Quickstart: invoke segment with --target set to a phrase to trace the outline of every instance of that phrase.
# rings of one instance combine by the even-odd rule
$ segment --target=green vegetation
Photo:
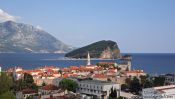
[[[146,76],[140,76],[142,88],[148,88],[153,87],[153,83],[147,79],[150,77],[148,75]]]
[[[129,86],[130,91],[135,94],[138,95],[139,93],[142,89],[142,87],[140,83],[138,78],[134,77]]]
[[[45,81],[44,83],[43,81],[42,86],[46,86]]]
[[[77,58],[86,58],[87,56],[87,54],[88,50],[92,58],[99,58],[102,52],[108,48],[109,47],[114,53],[115,58],[119,56],[120,52],[120,51],[116,42],[112,41],[108,41],[102,40],[104,41],[100,41],[89,45],[75,50],[70,52],[65,55],[66,57]]]
[[[121,90],[128,92],[132,92],[134,94],[138,95],[142,88],[147,88],[145,87],[151,86],[151,84],[148,79],[148,76],[140,76],[140,79],[139,79],[136,77],[132,78],[134,79],[130,78],[127,78],[126,80],[126,84],[121,85]]]
[[[117,99],[117,90],[115,88],[114,90],[112,86],[111,91],[111,93],[109,95],[109,99]]]
[[[126,98],[119,96],[121,97],[116,98],[119,99],[126,99]]]
[[[128,92],[130,92],[137,95],[141,93],[138,93],[142,90],[140,89],[147,88],[161,86],[165,85],[164,84],[165,78],[163,77],[155,77],[151,78],[147,75],[148,76],[140,76],[139,79],[135,77],[133,79],[131,78],[127,78],[125,82],[127,83],[122,85],[121,86],[121,90]]]
[[[165,81],[165,78],[163,77],[155,77],[153,81],[154,86],[163,86]]]
[[[10,77],[5,73],[1,73],[0,78],[0,99],[15,99],[15,95],[11,92],[11,88],[13,84],[13,81],[11,77]]]
[[[100,66],[104,68],[110,68],[108,67],[116,68],[115,64],[101,63],[103,64],[100,63],[95,64],[98,66]]]
[[[37,90],[38,88],[36,84],[34,82],[33,77],[29,74],[25,73],[24,76],[24,78],[20,80],[14,82],[13,90],[14,89],[16,91],[22,90],[27,88],[31,88]]]
[[[34,99],[33,96],[29,96],[25,99]]]
[[[66,90],[75,92],[77,87],[78,87],[78,86],[77,82],[74,81],[70,79],[62,79],[59,84],[59,87],[62,89],[68,89]]]
[[[16,99],[15,95],[10,91],[8,91],[2,94],[0,94],[0,99]]]
[[[62,71],[63,70],[58,70],[58,73],[61,74],[61,78],[63,74]]]

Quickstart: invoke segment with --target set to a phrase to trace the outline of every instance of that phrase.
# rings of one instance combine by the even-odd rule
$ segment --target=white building
[[[91,65],[90,55],[88,51],[87,60],[87,65]]]
[[[26,98],[31,96],[35,99],[38,99],[33,97],[36,96],[38,96],[38,91],[37,90],[29,89],[24,89],[24,90],[17,92],[16,93],[16,99],[28,99]]]
[[[120,94],[120,86],[121,85],[110,82],[95,80],[81,80],[83,81],[78,81],[78,84],[77,93],[83,94],[89,97],[90,95],[91,97],[94,96],[98,99],[108,99],[111,89],[112,88],[117,90],[117,95],[119,98]]]
[[[2,70],[1,65],[0,67],[0,73]]]
[[[149,88],[143,89],[142,92],[143,99],[175,99],[175,85],[167,85],[169,86],[164,86]]]
[[[175,84],[175,74],[167,74],[162,76],[165,77],[165,84],[167,85],[171,85]]]

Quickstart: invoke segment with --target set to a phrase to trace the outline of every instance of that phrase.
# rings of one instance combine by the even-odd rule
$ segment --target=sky
[[[0,22],[11,20],[21,23],[31,24],[38,28],[43,29],[60,40],[64,42],[69,45],[77,47],[81,47],[100,40],[112,40],[118,43],[118,45],[122,53],[175,53],[175,6],[175,0],[0,0]]]

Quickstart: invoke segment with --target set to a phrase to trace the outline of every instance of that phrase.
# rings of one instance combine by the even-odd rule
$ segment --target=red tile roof
[[[107,78],[107,76],[103,74],[96,74],[92,77],[95,78]]]
[[[57,96],[55,97],[50,97],[45,99],[70,99],[68,97],[62,96]]]
[[[131,71],[127,71],[127,73],[144,73],[143,70],[133,70]]]
[[[76,66],[71,66],[70,69],[73,70],[78,70],[80,68]]]
[[[56,86],[49,84],[50,85],[43,86],[42,89],[45,90],[56,90],[60,89]]]
[[[31,94],[38,93],[38,91],[36,90],[31,89],[27,88],[29,89],[23,89],[22,92],[24,94]]]

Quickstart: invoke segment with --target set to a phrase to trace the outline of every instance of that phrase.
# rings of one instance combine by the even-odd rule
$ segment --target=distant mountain
[[[63,53],[68,52],[74,49],[73,48],[73,47],[67,45],[62,42],[63,41],[58,40],[54,37],[48,33],[43,30],[42,30],[31,25],[21,23],[17,23],[12,21],[5,21],[7,22],[0,23],[0,52],[23,52],[40,53]]]
[[[87,56],[87,52],[89,52],[92,59],[93,58],[101,58],[105,59],[118,58],[120,57],[120,50],[116,42],[108,40],[109,41],[103,40],[101,41],[99,41],[94,43],[78,49],[72,51],[66,54],[65,56],[71,58],[86,58]]]

